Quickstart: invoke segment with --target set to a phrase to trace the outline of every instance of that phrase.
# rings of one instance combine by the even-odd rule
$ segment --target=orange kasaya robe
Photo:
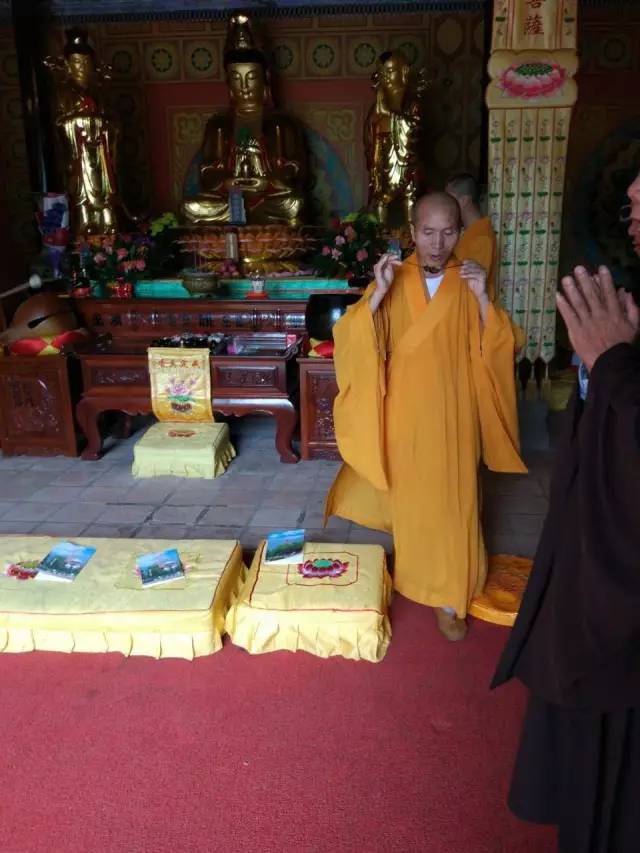
[[[398,592],[424,605],[454,608],[460,617],[466,614],[469,601],[484,588],[487,561],[480,525],[478,467],[481,457],[494,472],[527,472],[519,454],[514,365],[517,332],[506,313],[492,304],[483,331],[477,300],[458,273],[459,260],[452,258],[434,299],[430,300],[414,253],[398,270],[390,290],[374,316],[367,301],[374,284],[360,302],[351,307],[334,327],[336,376],[339,390],[334,409],[335,431],[344,463],[327,498],[326,513],[393,533],[396,551],[394,581]]]
[[[462,233],[456,246],[455,253],[462,260],[474,260],[487,271],[487,290],[490,300],[494,301],[496,293],[496,273],[497,249],[496,236],[492,226],[491,221],[488,217],[482,217],[469,225]]]

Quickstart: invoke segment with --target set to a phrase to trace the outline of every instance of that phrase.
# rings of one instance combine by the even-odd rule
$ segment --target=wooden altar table
[[[300,338],[287,347],[285,334],[256,334],[246,335],[247,353],[234,355],[216,354],[210,358],[213,411],[229,416],[241,416],[254,413],[266,414],[275,417],[277,426],[275,443],[282,463],[295,463],[300,460],[292,447],[292,436],[298,420],[297,408],[298,382],[296,358],[301,342]],[[129,338],[109,341],[78,352],[83,374],[83,395],[76,408],[76,417],[87,440],[87,446],[82,455],[83,459],[97,459],[101,456],[102,439],[100,429],[100,418],[106,411],[119,411],[129,415],[150,414],[152,410],[147,351],[148,342]]]

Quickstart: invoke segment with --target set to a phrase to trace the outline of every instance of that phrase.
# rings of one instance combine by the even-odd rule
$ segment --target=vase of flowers
[[[159,278],[165,276],[174,277],[182,267],[182,261],[176,240],[178,233],[178,220],[172,212],[166,212],[149,222],[149,232],[151,239],[151,243],[147,260],[147,267],[152,278]]]
[[[372,214],[363,211],[350,214],[341,220],[333,220],[330,228],[321,239],[319,251],[313,259],[313,266],[316,272],[329,278],[346,278],[352,286],[366,286],[373,277],[373,267],[384,250],[385,245],[383,240],[379,220]]]
[[[81,257],[90,279],[96,282],[106,295],[118,298],[125,298],[133,294],[135,283],[147,273],[149,248],[153,243],[145,231],[136,233],[88,237],[88,241],[80,246]]]

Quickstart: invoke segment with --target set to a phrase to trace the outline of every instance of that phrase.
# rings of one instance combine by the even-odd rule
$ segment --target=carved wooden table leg
[[[122,417],[119,421],[117,433],[117,437],[121,439],[127,439],[131,436],[132,422],[132,416],[126,413],[124,413]]]
[[[295,409],[291,403],[287,400],[286,404],[273,407],[272,412],[277,424],[275,441],[277,450],[280,455],[281,462],[291,464],[299,463],[299,458],[292,447],[292,442],[293,434],[298,422],[298,415]]]
[[[76,418],[87,441],[87,446],[81,454],[81,458],[85,460],[96,460],[100,458],[102,447],[102,440],[100,430],[100,417],[102,413],[94,408],[90,400],[86,397],[81,399],[76,408]]]

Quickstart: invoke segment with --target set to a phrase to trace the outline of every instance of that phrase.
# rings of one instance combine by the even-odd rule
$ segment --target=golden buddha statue
[[[55,82],[55,115],[62,147],[70,206],[72,230],[76,238],[114,233],[118,230],[116,209],[118,205],[115,172],[115,156],[117,129],[114,122],[106,113],[104,103],[104,84],[110,77],[110,67],[97,63],[94,51],[89,44],[87,31],[75,28],[67,31],[63,56],[45,59],[45,64],[53,74]]]
[[[239,14],[231,17],[225,47],[224,61],[231,106],[226,112],[213,115],[207,123],[201,149],[200,190],[198,194],[183,201],[182,210],[187,220],[194,223],[222,224],[231,222],[229,195],[234,189],[242,193],[247,224],[263,225],[280,223],[299,226],[303,202],[302,188],[305,175],[305,154],[301,130],[295,121],[272,108],[268,75],[264,54],[256,45],[249,18]]]
[[[410,66],[404,54],[398,51],[387,51],[379,57],[379,66],[372,76],[376,99],[367,116],[365,123],[365,151],[369,173],[369,209],[376,214],[383,225],[390,225],[389,205],[396,203],[400,206],[399,216],[394,224],[404,226],[410,222],[412,210],[418,193],[418,160],[417,156],[418,138],[422,121],[421,99],[427,85],[423,72],[419,75],[415,87],[410,84]]]

